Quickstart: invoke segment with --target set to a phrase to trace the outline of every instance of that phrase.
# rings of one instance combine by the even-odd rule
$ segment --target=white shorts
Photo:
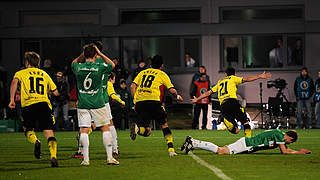
[[[110,107],[108,102],[104,107],[97,109],[78,109],[77,111],[78,115],[78,119],[79,127],[91,127],[91,122],[93,121],[96,125],[98,127],[104,126],[111,123],[110,122],[110,121],[112,118]]]
[[[229,145],[227,145],[227,146],[229,150],[230,154],[237,154],[247,151],[251,151],[252,149],[252,147],[248,147],[246,146],[245,137],[243,137],[241,138],[235,142]]]

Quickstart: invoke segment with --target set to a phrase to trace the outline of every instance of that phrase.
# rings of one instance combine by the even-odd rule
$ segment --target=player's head
[[[98,47],[96,48],[100,49],[98,50],[102,52],[103,48],[103,43],[101,41],[97,41],[93,43]]]
[[[152,68],[157,69],[161,69],[163,66],[163,60],[161,56],[157,55],[155,55],[152,59],[152,63],[151,64]]]
[[[297,141],[298,137],[298,135],[296,131],[294,130],[290,130],[286,132],[284,137],[285,143],[285,144],[289,144]]]
[[[108,77],[108,80],[113,83],[115,82],[115,73],[113,72],[112,71]]]
[[[225,71],[226,76],[236,75],[235,74],[235,69],[231,67],[228,67]]]
[[[306,67],[302,67],[301,72],[302,77],[303,76],[307,76],[308,74],[308,68]]]
[[[97,54],[95,47],[95,44],[93,43],[86,45],[82,48],[85,50],[83,50],[85,58],[87,59],[90,58],[94,58]]]
[[[38,67],[40,63],[40,57],[36,52],[32,52],[33,51],[29,52],[26,52],[24,56],[25,64],[27,68],[28,66],[29,64],[32,67]]]

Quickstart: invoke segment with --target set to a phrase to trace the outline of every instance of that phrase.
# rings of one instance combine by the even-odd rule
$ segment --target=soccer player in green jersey
[[[252,137],[243,137],[231,144],[226,146],[220,147],[210,142],[207,142],[194,139],[189,136],[188,135],[185,141],[181,148],[181,151],[185,150],[185,153],[188,154],[190,150],[194,150],[194,148],[198,148],[216,153],[217,154],[231,154],[252,153],[261,150],[274,149],[279,147],[282,154],[311,154],[311,151],[304,149],[298,150],[300,151],[293,150],[287,147],[288,144],[292,143],[297,141],[298,135],[296,131],[292,130],[288,131],[285,133],[277,129],[272,130],[268,130],[258,134]]]
[[[78,93],[78,118],[80,130],[80,138],[79,140],[82,145],[82,151],[84,158],[80,165],[89,165],[89,141],[88,134],[90,130],[91,124],[93,120],[97,127],[101,127],[103,138],[103,143],[105,147],[107,155],[107,165],[117,165],[120,163],[112,157],[112,136],[108,124],[110,124],[110,117],[106,116],[110,112],[105,105],[105,103],[102,86],[102,76],[107,73],[111,73],[111,72],[114,67],[114,63],[107,57],[93,44],[88,45],[84,46],[84,52],[72,62],[72,70],[76,76]],[[105,63],[95,63],[97,56],[101,56]],[[85,62],[81,62],[83,58],[85,58]]]

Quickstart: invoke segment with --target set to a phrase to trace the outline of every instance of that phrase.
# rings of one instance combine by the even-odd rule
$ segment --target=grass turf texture
[[[243,136],[243,131],[238,135],[234,135],[224,131],[173,130],[174,144],[179,155],[172,158],[169,157],[161,131],[154,131],[150,138],[139,137],[133,142],[129,137],[129,131],[118,131],[118,138],[121,155],[118,159],[120,162],[120,166],[106,166],[106,159],[105,150],[102,144],[101,132],[97,131],[90,135],[90,166],[86,167],[80,167],[81,159],[73,159],[69,158],[77,149],[76,132],[57,132],[59,168],[50,168],[49,153],[46,141],[41,132],[37,134],[42,141],[42,158],[38,161],[33,155],[33,145],[27,142],[23,133],[0,133],[0,179],[84,179],[189,179],[193,178],[198,179],[219,179],[216,175],[208,169],[199,164],[189,156],[180,153],[180,147],[187,135],[190,135],[195,138],[206,141],[211,141],[219,145],[225,145],[233,142]],[[283,155],[279,154],[279,149],[262,151],[252,154],[230,155],[216,155],[209,151],[195,150],[194,154],[210,164],[222,170],[225,174],[233,179],[320,179],[320,130],[298,130],[299,136],[298,142],[288,146],[293,149],[298,149],[305,148],[311,150],[314,154],[306,155]],[[253,135],[262,131],[260,130],[254,130]]]

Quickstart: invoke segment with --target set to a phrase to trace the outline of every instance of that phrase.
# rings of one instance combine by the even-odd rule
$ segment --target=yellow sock
[[[245,134],[245,137],[252,137],[252,133],[251,129],[246,129],[244,130]]]
[[[48,145],[51,156],[51,160],[53,158],[56,158],[57,150],[57,143],[55,139],[56,138],[53,139],[48,141]]]
[[[26,137],[27,139],[30,143],[35,144],[36,140],[38,140],[38,139],[34,131],[27,131],[26,133]]]
[[[146,129],[143,127],[138,127],[139,131],[138,129],[138,134],[141,135],[143,135]]]
[[[90,135],[93,131],[91,127],[89,129],[88,135]]]
[[[174,151],[173,144],[173,139],[172,134],[167,134],[165,137],[166,142],[168,146],[168,152],[170,152]]]
[[[231,131],[233,129],[234,125],[225,118],[224,119],[224,123],[228,130]]]

